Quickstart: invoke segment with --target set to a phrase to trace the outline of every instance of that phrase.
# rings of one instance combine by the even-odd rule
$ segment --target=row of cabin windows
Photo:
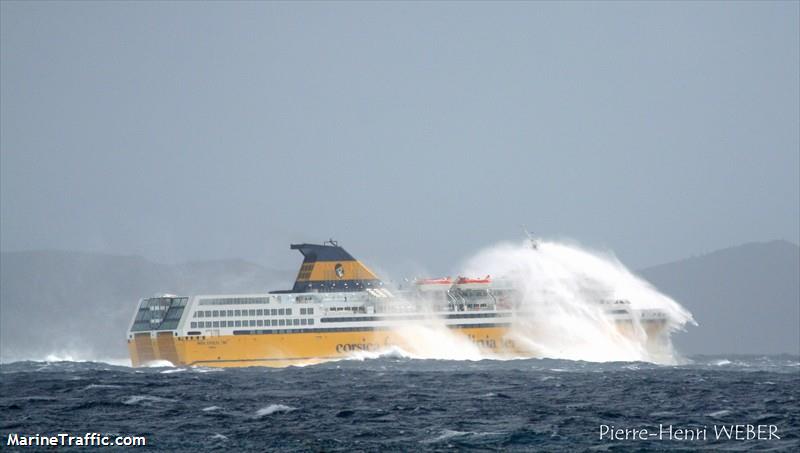
[[[331,307],[329,310],[333,312],[340,311],[351,311],[354,313],[366,313],[366,307],[362,306],[346,306],[342,307]]]
[[[244,298],[219,298],[201,299],[199,303],[202,305],[222,305],[245,304],[268,304],[270,301],[270,297],[248,297]]]
[[[237,327],[257,327],[280,326],[299,326],[314,325],[314,319],[282,319],[260,320],[247,320],[225,321],[199,321],[190,323],[190,328],[214,328]]]
[[[195,318],[214,317],[267,316],[292,316],[292,308],[280,309],[260,309],[238,310],[213,310],[197,311],[193,314]],[[314,309],[312,308],[300,308],[300,315],[314,315]]]

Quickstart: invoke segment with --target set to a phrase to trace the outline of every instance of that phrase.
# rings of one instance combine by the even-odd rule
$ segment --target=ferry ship
[[[322,244],[293,244],[289,248],[300,251],[304,258],[292,289],[259,294],[204,295],[187,296],[165,295],[140,299],[127,334],[128,347],[133,367],[156,361],[168,361],[177,366],[239,367],[252,366],[277,367],[306,364],[346,357],[362,351],[377,352],[394,346],[405,349],[410,346],[404,328],[434,321],[436,325],[462,337],[490,355],[532,357],[537,351],[528,350],[515,343],[510,331],[514,320],[525,315],[519,293],[510,282],[488,276],[477,278],[464,277],[419,279],[405,288],[391,287],[332,239]],[[622,331],[629,330],[635,319],[650,338],[657,338],[664,329],[667,317],[657,310],[633,310],[625,300],[599,301],[603,309]]]

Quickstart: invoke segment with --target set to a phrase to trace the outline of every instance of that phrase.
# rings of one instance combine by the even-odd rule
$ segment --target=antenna
[[[324,242],[323,245],[328,244],[329,244],[335,247],[338,247],[338,241],[336,241],[332,238],[328,239],[330,240]]]
[[[537,250],[539,245],[539,241],[535,238],[532,235],[523,224],[522,228],[528,238],[530,245],[533,250]]]

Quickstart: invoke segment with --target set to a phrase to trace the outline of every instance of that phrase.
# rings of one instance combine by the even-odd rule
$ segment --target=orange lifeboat
[[[455,283],[459,285],[468,284],[487,284],[491,283],[490,275],[487,275],[483,278],[469,278],[460,276]]]
[[[444,292],[448,291],[452,286],[453,282],[450,277],[445,277],[443,278],[427,278],[417,279],[415,283],[418,290],[424,292],[433,292],[437,293]]]
[[[450,277],[446,277],[442,278],[431,278],[417,279],[415,283],[418,285],[452,285],[452,281]]]

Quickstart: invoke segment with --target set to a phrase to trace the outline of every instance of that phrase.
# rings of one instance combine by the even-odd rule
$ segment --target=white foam
[[[509,339],[542,357],[600,362],[611,361],[641,361],[661,363],[674,363],[678,360],[669,341],[669,333],[682,329],[685,324],[694,322],[690,313],[669,297],[659,292],[651,285],[633,274],[611,254],[588,251],[577,246],[542,240],[534,250],[529,245],[500,244],[482,251],[466,262],[464,274],[502,276],[510,281],[521,293],[521,310],[530,315],[514,319]],[[611,301],[624,300],[629,302],[625,307],[636,311],[654,309],[666,315],[665,337],[657,342],[648,337],[637,316],[632,318],[632,331],[626,335],[619,331],[615,322],[604,312],[614,307],[598,304],[603,300]]]
[[[537,357],[601,362],[618,361],[676,364],[683,360],[673,351],[669,335],[694,321],[690,313],[673,300],[633,274],[612,255],[588,251],[577,246],[549,241],[540,241],[536,250],[528,244],[500,244],[481,251],[466,262],[460,275],[491,275],[508,281],[521,294],[521,305],[518,310],[527,314],[516,317],[506,338]],[[403,349],[388,345],[381,351],[351,353],[350,359],[361,360],[386,356],[387,349],[408,358],[453,360],[516,359],[525,357],[496,356],[492,351],[447,328],[442,320],[432,317],[426,321],[393,329],[401,338]],[[657,338],[649,338],[638,316],[631,316],[631,331],[623,333],[606,311],[620,308],[598,302],[624,300],[629,302],[619,306],[631,310],[655,310],[666,315],[665,331]]]
[[[462,437],[470,434],[470,432],[466,432],[454,430],[444,429],[440,435],[432,439],[422,442],[425,443],[436,443],[444,441],[453,438],[458,437]]]
[[[489,351],[482,349],[468,338],[462,335],[455,334],[439,319],[432,318],[422,323],[404,325],[393,329],[393,332],[399,336],[404,346],[404,350],[395,346],[394,350],[414,359],[438,359],[475,361],[482,360],[490,356]]]
[[[175,367],[173,363],[169,361],[165,360],[152,360],[154,361],[149,361],[144,363],[141,365],[142,367],[155,368],[173,368]]]
[[[202,411],[206,412],[215,411],[221,409],[219,406],[210,406],[202,409]]]
[[[69,353],[71,352],[54,352],[41,356],[15,356],[10,358],[5,357],[0,360],[0,363],[6,364],[27,361],[53,363],[64,362],[84,363],[88,362],[99,363],[103,363],[114,366],[132,367],[130,358],[97,357],[92,355]]]
[[[217,372],[221,372],[225,371],[225,368],[217,367],[219,368],[211,367],[192,366],[191,369],[194,372],[200,373]]]
[[[287,413],[296,410],[296,408],[289,406],[281,404],[272,404],[256,411],[255,416],[256,418],[277,413]]]
[[[145,404],[145,405],[154,403],[171,402],[175,402],[175,400],[173,399],[147,395],[133,395],[124,399],[121,403],[128,405]]]
[[[435,438],[428,440],[420,442],[423,443],[437,443],[445,441],[454,438],[466,437],[477,438],[488,436],[500,435],[503,433],[495,432],[468,432],[446,429],[441,432],[441,434]]]
[[[84,391],[96,389],[105,389],[116,388],[120,388],[123,387],[119,385],[105,384],[91,384],[81,389]]]

